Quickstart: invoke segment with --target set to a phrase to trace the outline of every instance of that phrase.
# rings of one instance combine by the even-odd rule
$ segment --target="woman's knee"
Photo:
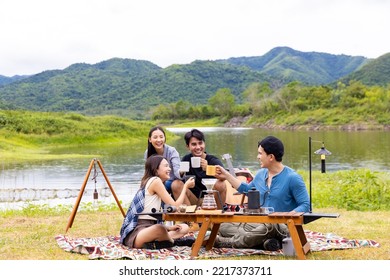
[[[174,180],[172,183],[171,188],[173,193],[181,193],[182,189],[183,189],[184,183],[182,181],[178,180]]]
[[[220,192],[225,192],[226,190],[226,186],[225,181],[221,181],[219,180],[215,183],[214,188],[214,189]]]
[[[173,181],[172,184],[174,186],[177,188],[182,188],[184,186],[184,182],[180,180],[177,179]]]
[[[140,248],[142,247],[144,243],[154,241],[162,238],[163,237],[167,236],[167,232],[166,227],[160,224],[156,224],[151,226],[140,231],[137,235],[134,241],[134,247],[136,248]]]

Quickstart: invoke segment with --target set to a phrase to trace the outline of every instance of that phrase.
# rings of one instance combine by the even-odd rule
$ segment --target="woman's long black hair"
[[[154,131],[159,130],[164,134],[165,141],[166,143],[166,136],[165,132],[163,128],[159,126],[154,126],[156,127],[151,128],[149,132],[148,139],[147,156],[148,159],[152,154],[157,154],[157,152],[152,144],[149,140],[151,136]]]

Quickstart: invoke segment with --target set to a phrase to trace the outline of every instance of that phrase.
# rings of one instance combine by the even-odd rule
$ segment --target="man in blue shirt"
[[[252,182],[246,183],[239,180],[233,176],[221,166],[217,166],[217,175],[225,177],[238,192],[245,193],[254,188],[260,192],[260,204],[264,207],[272,207],[275,212],[308,212],[310,203],[308,193],[304,182],[301,176],[292,169],[281,162],[284,154],[284,146],[280,139],[273,136],[269,136],[258,142],[258,159],[260,163],[260,168]],[[281,242],[288,234],[288,229],[285,224],[233,223],[224,223],[220,225],[219,235],[215,244],[216,247],[257,248],[273,251],[281,249]]]

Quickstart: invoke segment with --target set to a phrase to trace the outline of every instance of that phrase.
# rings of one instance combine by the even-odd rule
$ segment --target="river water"
[[[147,141],[145,136],[145,146],[118,145],[103,149],[99,147],[81,147],[70,149],[54,150],[50,152],[64,154],[75,153],[87,155],[85,159],[73,159],[30,162],[15,164],[1,162],[0,171],[0,209],[13,209],[22,207],[28,203],[47,204],[51,206],[61,204],[74,204],[82,186],[87,177],[86,186],[81,202],[91,202],[95,186],[99,193],[99,200],[105,203],[115,202],[101,169],[96,165],[97,176],[96,181],[92,179],[95,169],[93,167],[88,179],[87,172],[90,164],[95,167],[93,159],[99,160],[116,195],[123,205],[128,205],[139,185],[143,172],[144,165],[143,154],[146,148]],[[320,170],[320,157],[313,152],[320,148],[324,141],[325,147],[333,154],[326,157],[326,164],[327,172],[363,168],[380,171],[390,171],[390,131],[275,131],[262,129],[240,128],[199,128],[206,134],[206,150],[210,153],[220,157],[227,153],[231,155],[234,167],[247,167],[255,174],[259,166],[256,158],[258,141],[268,135],[274,135],[282,140],[285,145],[285,155],[283,159],[284,164],[298,170],[309,170],[309,137],[312,137],[312,170]],[[174,139],[167,139],[169,144],[176,147],[182,157],[187,151],[183,138],[184,133],[190,128],[166,128],[178,136]]]

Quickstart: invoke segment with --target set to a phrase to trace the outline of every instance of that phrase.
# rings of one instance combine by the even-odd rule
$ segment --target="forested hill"
[[[248,58],[231,58],[226,60],[208,61],[195,61],[189,64],[171,66],[162,68],[148,61],[115,58],[92,65],[83,63],[74,64],[63,70],[50,70],[34,75],[0,86],[0,108],[21,109],[40,111],[74,111],[92,115],[105,114],[113,114],[124,115],[137,118],[143,118],[154,105],[174,103],[180,100],[184,100],[194,104],[206,104],[209,98],[215,94],[218,89],[227,88],[237,97],[251,84],[255,82],[269,82],[273,88],[280,87],[289,82],[297,80],[310,85],[320,85],[335,81],[361,68],[369,59],[362,57],[299,52],[285,47],[280,47],[272,50],[263,56]]]
[[[262,56],[229,58],[225,60],[217,60],[220,62],[225,62],[237,65],[247,66],[264,74],[274,77],[278,77],[286,81],[300,81],[306,84],[312,85],[329,84],[353,72],[358,69],[366,63],[368,59],[362,56],[335,55],[331,54],[315,52],[302,52],[286,47],[277,47]]]
[[[16,75],[12,77],[8,77],[1,75],[0,76],[0,86],[3,85],[9,84],[15,82],[19,80],[25,79],[26,78],[30,76],[26,75]]]
[[[116,58],[93,65],[83,64],[75,64],[63,70],[46,71],[23,80],[0,87],[0,104],[12,104],[16,108],[40,111],[75,111],[93,115],[104,114],[138,115],[142,119],[142,114],[147,113],[149,108],[156,105],[176,102],[181,99],[196,104],[205,104],[210,97],[220,88],[230,88],[237,97],[248,85],[254,82],[272,81],[259,72],[244,67],[210,61],[196,61],[187,65],[173,65],[164,69],[146,61]]]
[[[342,79],[343,83],[347,83],[352,80],[357,80],[367,85],[374,85],[387,86],[390,82],[390,53],[386,53],[388,54],[383,55],[376,59],[369,62],[360,69],[354,72]]]

